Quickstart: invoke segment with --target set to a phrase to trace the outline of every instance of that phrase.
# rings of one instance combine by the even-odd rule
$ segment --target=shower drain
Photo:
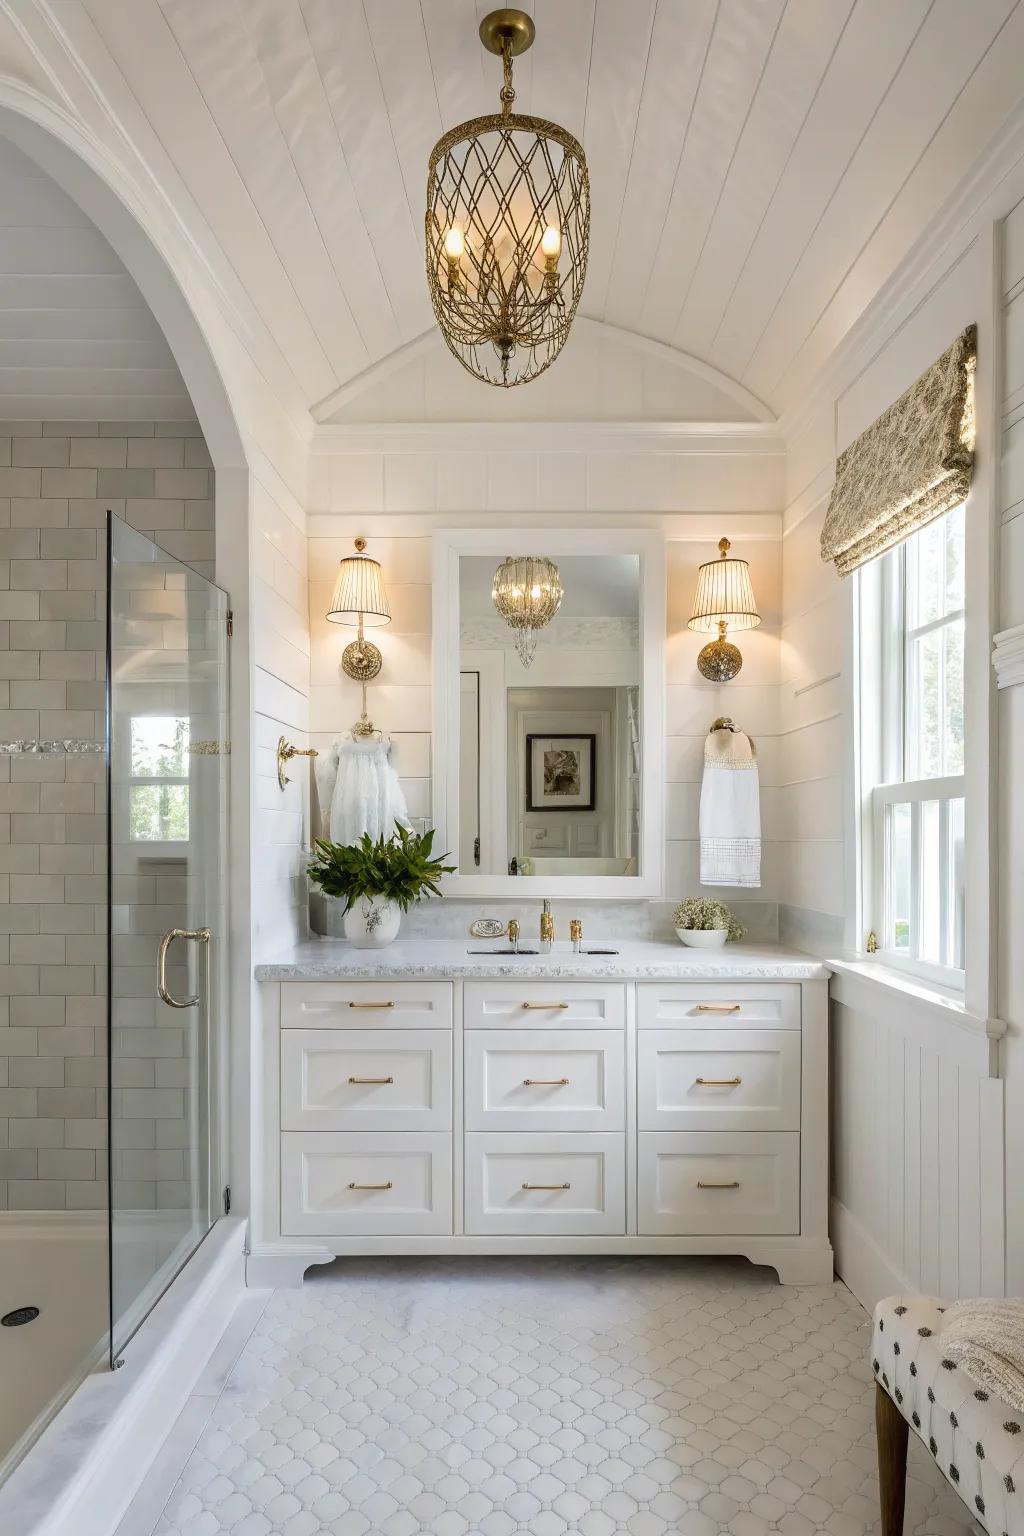
[[[40,1308],[33,1306],[26,1306],[9,1311],[0,1318],[0,1326],[7,1327],[18,1327],[34,1321],[40,1314]]]

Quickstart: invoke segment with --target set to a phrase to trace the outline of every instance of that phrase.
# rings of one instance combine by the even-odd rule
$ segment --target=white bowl
[[[722,947],[728,939],[728,928],[705,930],[676,928],[676,933],[680,941],[688,947],[712,949]]]

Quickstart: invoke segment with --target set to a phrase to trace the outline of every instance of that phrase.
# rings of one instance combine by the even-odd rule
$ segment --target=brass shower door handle
[[[158,992],[162,1002],[175,1009],[188,1009],[199,1005],[200,999],[198,995],[182,1000],[174,998],[168,990],[166,977],[167,957],[170,946],[177,939],[184,939],[207,945],[211,939],[211,930],[207,928],[190,930],[179,928],[173,928],[164,934],[160,942],[158,957]]]

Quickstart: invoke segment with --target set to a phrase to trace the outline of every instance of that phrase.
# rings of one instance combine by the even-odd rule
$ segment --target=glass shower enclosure
[[[217,1094],[219,1034],[225,1018],[228,742],[228,597],[222,590],[112,514],[108,518],[107,653],[107,742],[110,1293],[110,1359],[114,1367],[131,1336],[224,1210],[220,1140],[225,1124]]]

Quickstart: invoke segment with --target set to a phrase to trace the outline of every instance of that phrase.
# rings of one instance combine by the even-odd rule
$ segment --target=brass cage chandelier
[[[447,347],[472,375],[500,388],[532,381],[552,364],[567,339],[580,299],[586,272],[590,224],[589,177],[583,147],[569,131],[545,119],[513,113],[512,59],[530,47],[536,34],[532,19],[521,11],[508,8],[490,13],[479,26],[483,46],[503,59],[502,110],[455,126],[436,143],[429,160],[426,223],[426,268],[432,306]]]
[[[515,635],[515,648],[523,666],[528,668],[534,659],[539,631],[547,626],[558,612],[564,593],[558,566],[546,556],[507,556],[494,573],[491,596],[496,610]]]

